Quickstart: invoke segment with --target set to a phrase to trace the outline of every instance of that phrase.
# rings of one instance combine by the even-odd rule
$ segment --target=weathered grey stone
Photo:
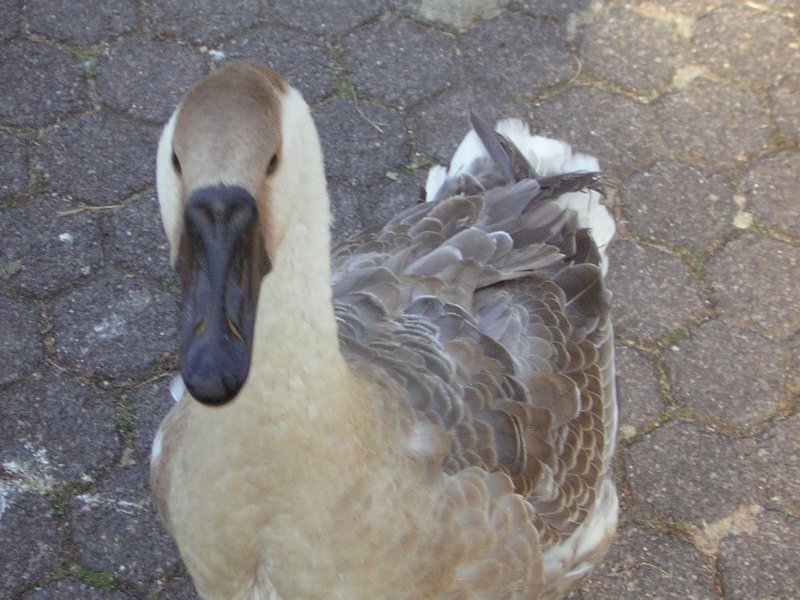
[[[156,128],[141,125],[121,116],[104,112],[83,115],[58,126],[43,136],[40,142],[40,160],[51,188],[96,205],[113,204],[153,183],[154,159],[158,133]]]
[[[505,98],[496,90],[486,90],[479,86],[463,86],[446,91],[430,101],[423,103],[414,109],[414,130],[415,150],[436,159],[446,166],[455,152],[460,142],[470,130],[469,114],[472,110],[493,125],[497,120],[511,117],[529,121],[529,112],[524,104]]]
[[[38,312],[34,307],[23,302],[0,295],[0,323],[4,324],[0,330],[0,387],[18,379],[35,368],[41,363],[42,353],[37,325]]]
[[[53,122],[70,113],[84,109],[88,106],[85,81],[80,67],[67,52],[43,43],[33,43],[25,41],[12,44],[3,48],[3,59],[0,64],[0,123],[15,126],[37,127]]]
[[[741,184],[748,201],[747,208],[757,220],[773,228],[784,230],[796,236],[800,236],[800,202],[798,202],[796,174],[800,174],[800,151],[786,151],[757,161],[749,170]]]
[[[17,0],[0,0],[0,14],[4,15],[0,23],[0,41],[6,41],[15,37],[20,33],[22,24],[21,11],[21,3]]]
[[[746,3],[730,3],[700,17],[694,26],[693,49],[697,60],[707,65],[713,70],[759,87],[766,87],[778,81],[782,75],[797,73],[800,68],[800,53],[798,49],[798,34],[789,21],[778,15],[768,13]]]
[[[800,587],[800,545],[796,544],[800,536],[800,520],[772,511],[767,511],[758,516],[751,530],[728,536],[721,541],[719,566],[727,599],[736,600],[768,599],[773,600],[792,600]]]
[[[134,597],[116,590],[100,589],[91,586],[72,577],[66,577],[66,578],[51,582],[41,587],[37,588],[31,595],[26,597],[29,600],[63,600],[68,598],[72,599],[89,600],[124,600],[133,599]]]
[[[568,141],[576,151],[585,152],[597,156],[604,171],[617,171],[625,167],[648,160],[657,148],[655,128],[649,107],[622,96],[593,87],[574,86],[534,107],[539,132],[543,135]]]
[[[770,135],[770,125],[767,116],[755,95],[724,83],[714,82],[701,77],[696,79],[685,87],[664,96],[655,107],[664,140],[678,156],[684,156],[707,164],[716,165],[741,161],[766,146]]]
[[[190,577],[187,575],[169,579],[163,587],[159,597],[168,600],[201,600],[195,589]]]
[[[675,30],[667,24],[646,18],[627,5],[613,8],[586,27],[580,46],[581,60],[586,71],[601,79],[606,79],[640,94],[651,95],[662,89],[672,81],[678,66],[685,62]]]
[[[128,400],[135,416],[133,441],[140,460],[144,465],[150,458],[152,443],[160,423],[175,403],[170,393],[170,377],[163,377],[142,387],[129,396]]]
[[[8,275],[9,285],[20,292],[43,298],[63,290],[74,282],[94,274],[102,262],[103,256],[101,241],[102,235],[96,214],[86,211],[77,211],[72,203],[48,196],[39,196],[22,205],[0,212],[0,249],[5,259],[14,265],[14,273]]]
[[[27,186],[27,162],[28,148],[26,143],[22,140],[4,132],[0,131],[0,164],[4,165],[0,172],[0,201],[11,195],[20,193]]]
[[[115,398],[61,373],[48,372],[9,389],[0,405],[0,457],[3,463],[12,462],[20,467],[18,475],[41,479],[54,478],[63,481],[77,481],[96,470],[109,465],[118,457],[121,446],[116,430]]]
[[[756,458],[767,502],[789,513],[799,514],[800,500],[800,479],[797,475],[800,471],[800,415],[796,414],[774,424],[759,436]]]
[[[278,21],[296,28],[322,35],[339,35],[379,15],[382,11],[381,4],[372,0],[326,0],[324,10],[320,10],[320,4],[314,0],[267,0],[266,14],[270,21]]]
[[[333,73],[335,66],[331,59],[328,47],[312,35],[290,30],[270,24],[258,27],[235,36],[226,42],[222,47],[228,60],[240,60],[245,59],[261,61],[274,69],[302,93],[307,102],[312,103],[333,93],[334,85]],[[327,13],[327,11],[314,10],[313,13]]]
[[[110,40],[135,28],[139,21],[136,0],[110,0],[99,3],[89,2],[76,2],[72,0],[30,0],[25,3],[25,14],[30,25],[30,30],[54,40],[80,46],[87,46]]]
[[[161,33],[186,38],[190,41],[213,44],[220,40],[257,23],[261,17],[261,3],[253,0],[235,0],[222,3],[211,0],[149,0],[148,5],[149,19],[151,27]]]
[[[496,18],[510,4],[511,0],[390,0],[391,4],[404,15],[417,20],[426,21],[439,27],[444,26],[458,30],[463,31],[479,22]]]
[[[54,305],[55,320],[54,331],[57,358],[66,365],[81,372],[94,373],[104,378],[124,379],[137,376],[149,367],[168,356],[177,349],[176,329],[177,319],[175,300],[166,293],[152,286],[147,286],[136,280],[113,273],[97,278],[87,285],[60,298]]]
[[[715,600],[714,583],[708,560],[689,544],[674,537],[651,529],[630,524],[622,527],[618,532],[608,556],[581,587],[585,592],[584,596],[593,600],[663,600],[668,599]]]
[[[623,181],[621,186],[622,210],[629,227],[637,234],[675,246],[679,246],[693,250],[711,245],[731,229],[736,207],[733,197],[733,187],[724,173],[694,165],[687,165],[668,158],[658,160],[639,170],[629,178]]]
[[[739,440],[687,423],[673,421],[663,425],[626,450],[628,479],[635,501],[673,521],[690,522],[699,527],[705,523],[711,523],[731,513],[740,506],[752,504],[756,498],[756,490],[749,467],[753,453],[752,442],[748,440]]]
[[[800,314],[796,309],[796,300],[800,293],[800,248],[777,240],[751,234],[745,234],[729,243],[709,261],[707,269],[723,320],[734,325],[759,331],[769,336],[784,339],[789,337],[800,329]]]
[[[692,329],[689,337],[677,343],[666,355],[666,361],[671,371],[675,393],[688,405],[738,425],[770,417],[786,399],[787,376],[783,367],[789,359],[787,350],[781,345],[750,331],[729,327],[717,320],[711,320]]]
[[[557,19],[566,22],[571,15],[589,10],[592,4],[592,0],[571,0],[568,2],[561,0],[530,0],[520,3],[523,11],[537,17],[548,17]]]
[[[692,278],[688,268],[681,259],[658,249],[626,240],[617,240],[611,246],[609,257],[608,287],[614,292],[613,301],[615,326],[621,331],[648,339],[657,339],[694,316],[703,312],[704,301]]]
[[[495,19],[477,25],[464,33],[461,39],[464,67],[468,76],[475,79],[490,90],[499,89],[530,98],[569,79],[575,72],[577,65],[563,37],[556,26],[543,20],[529,18],[522,15],[505,13]]]
[[[328,176],[357,181],[390,169],[399,169],[406,161],[410,151],[406,127],[401,114],[370,102],[341,98],[334,98],[314,108],[313,113],[320,134]]]
[[[390,18],[361,28],[347,36],[343,41],[344,56],[350,71],[350,80],[360,93],[372,98],[381,99],[400,108],[411,105],[432,95],[452,83],[455,77],[454,61],[456,52],[451,38],[402,19]]]
[[[135,197],[122,208],[114,212],[111,218],[111,222],[114,232],[114,240],[111,258],[124,268],[126,272],[132,275],[144,273],[177,290],[179,283],[179,277],[169,264],[169,247],[160,216],[158,202],[153,193],[146,192]]]
[[[364,227],[368,228],[383,224],[391,218],[423,200],[421,195],[427,174],[427,170],[421,170],[410,173],[402,170],[396,173],[390,172],[390,177],[385,177],[377,184],[364,186],[359,194],[360,204],[362,208]]]
[[[57,525],[51,513],[50,504],[43,496],[29,492],[25,492],[4,480],[0,480],[0,497],[4,509],[0,523],[0,537],[3,541],[3,550],[0,554],[0,593],[6,598],[11,598],[23,589],[33,584],[49,570],[59,565]]]
[[[162,528],[148,483],[148,469],[134,465],[114,472],[92,492],[76,496],[72,503],[72,522],[79,561],[90,569],[108,572],[119,578],[142,585],[172,569],[180,560],[177,548]]]
[[[770,95],[772,102],[775,119],[782,133],[795,139],[800,141],[800,74],[795,74],[784,78],[780,83],[771,90]]]
[[[117,109],[153,122],[162,123],[168,119],[175,107],[192,84],[207,72],[206,60],[199,52],[183,44],[136,38],[132,38],[114,47],[97,62],[97,90],[104,103]]]
[[[364,229],[362,210],[359,201],[359,193],[362,188],[354,182],[338,179],[333,179],[328,182],[328,192],[330,197],[332,217],[331,222],[333,244]]]
[[[617,375],[617,388],[620,413],[619,417],[622,437],[641,432],[644,427],[657,421],[664,406],[658,379],[658,373],[654,364],[644,353],[627,346],[617,344],[615,356]],[[635,431],[630,431],[625,427],[633,427]]]

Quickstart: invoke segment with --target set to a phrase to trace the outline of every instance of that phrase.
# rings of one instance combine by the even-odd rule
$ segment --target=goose
[[[449,599],[557,599],[575,587],[607,551],[616,526],[618,502],[610,471],[617,426],[613,336],[604,277],[614,223],[603,200],[596,158],[572,152],[566,143],[534,136],[520,120],[504,120],[494,129],[477,116],[449,166],[430,169],[425,199],[385,223],[331,246],[329,204],[319,139],[307,103],[281,76],[261,64],[243,61],[212,72],[189,90],[164,127],[157,151],[157,191],[172,262],[182,278],[179,399],[160,425],[151,450],[151,483],[164,524],[174,539],[199,594],[206,599]]]

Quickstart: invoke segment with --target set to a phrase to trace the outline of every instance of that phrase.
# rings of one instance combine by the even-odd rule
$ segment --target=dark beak
[[[241,187],[217,186],[196,190],[188,200],[184,215],[184,230],[178,267],[183,279],[181,326],[181,374],[191,395],[203,404],[220,405],[233,399],[244,384],[249,372],[259,288],[262,278],[271,270],[259,224],[258,213],[254,197]]]

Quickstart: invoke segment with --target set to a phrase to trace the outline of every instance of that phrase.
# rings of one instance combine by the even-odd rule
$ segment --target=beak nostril
[[[236,338],[243,342],[244,342],[244,338],[242,333],[232,321],[228,318],[227,323],[229,329]]]

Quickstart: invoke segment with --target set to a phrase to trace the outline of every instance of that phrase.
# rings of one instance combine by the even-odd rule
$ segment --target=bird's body
[[[255,63],[241,63],[211,74],[190,92],[164,130],[158,156],[159,199],[174,259],[184,276],[182,373],[189,389],[162,424],[153,446],[152,481],[162,514],[201,595],[210,599],[555,599],[563,597],[605,553],[616,525],[617,497],[609,474],[617,423],[611,323],[603,280],[606,246],[614,232],[589,157],[573,156],[567,145],[530,136],[518,121],[507,121],[500,137],[479,122],[456,154],[449,173],[434,169],[428,181],[429,202],[410,209],[384,225],[329,248],[329,210],[319,142],[306,104],[279,76]]]

